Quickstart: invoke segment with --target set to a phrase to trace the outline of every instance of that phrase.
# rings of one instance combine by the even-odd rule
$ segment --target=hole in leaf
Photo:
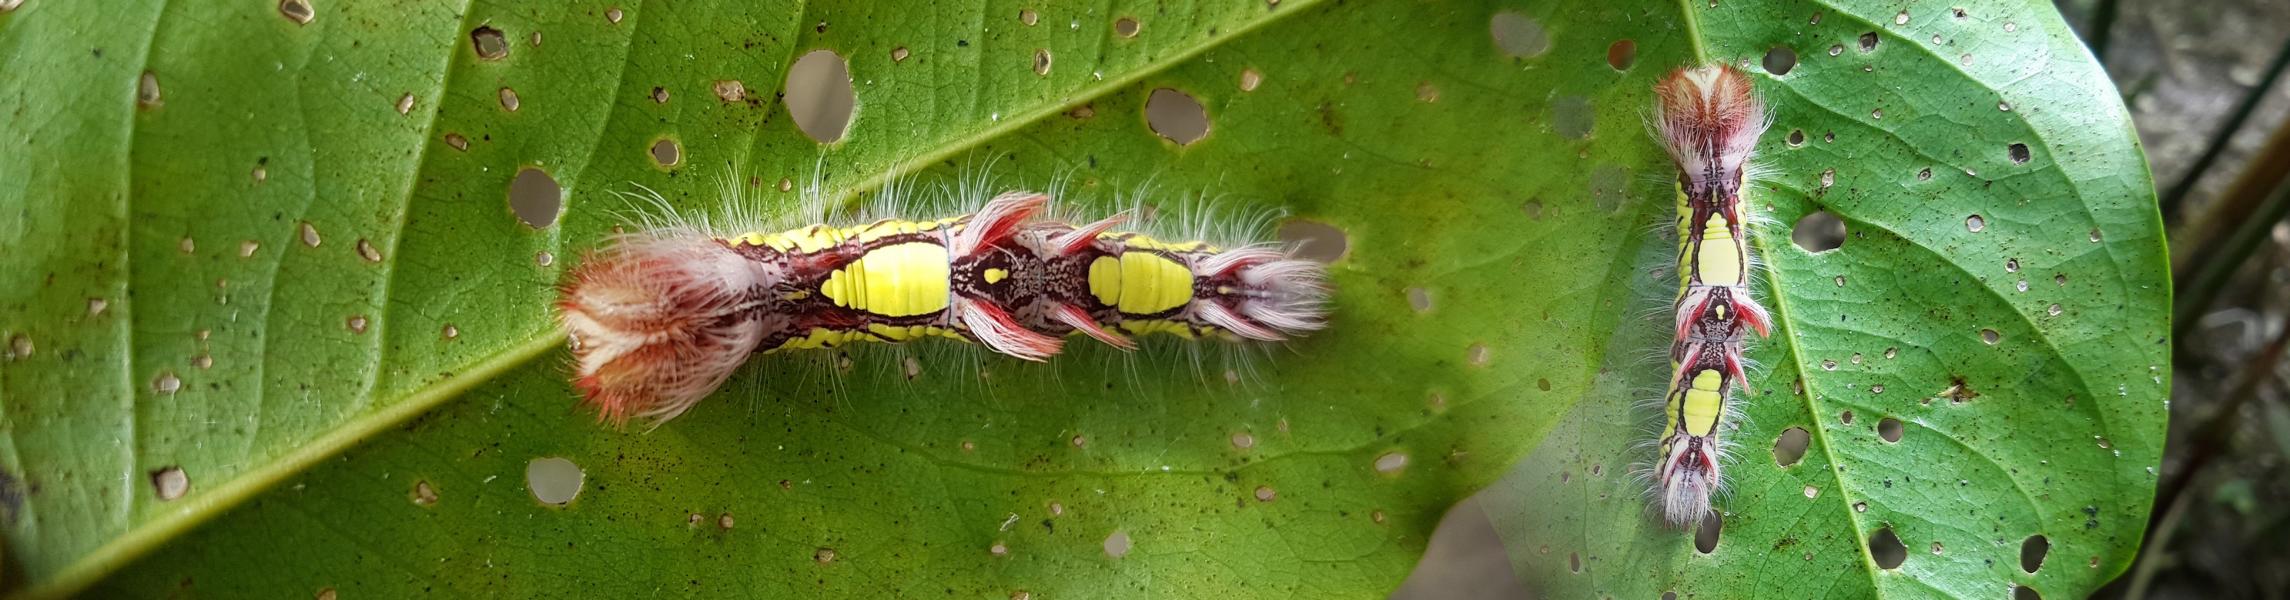
[[[2008,146],[2008,156],[2012,163],[2017,164],[2026,164],[2031,158],[2030,149],[2025,143],[2013,143]]]
[[[1406,295],[1410,306],[1415,312],[1422,313],[1430,311],[1435,304],[1426,289],[1418,287],[1406,288]]]
[[[1132,549],[1132,543],[1130,537],[1125,531],[1117,530],[1102,542],[1103,551],[1112,558],[1122,558]]]
[[[556,181],[546,172],[534,167],[526,167],[521,169],[512,181],[509,191],[510,206],[520,220],[529,226],[537,229],[551,226],[557,218],[563,202],[563,193]]]
[[[1628,70],[1634,63],[1637,49],[1634,40],[1622,39],[1611,44],[1607,53],[1607,60],[1610,67],[1618,71]]]
[[[520,98],[512,88],[504,87],[498,91],[500,105],[506,110],[512,112],[519,110],[521,103]]]
[[[281,15],[288,19],[293,21],[300,25],[306,25],[314,19],[314,12],[307,0],[281,0],[278,9]],[[1,5],[9,2],[0,1]]]
[[[1254,68],[1246,68],[1241,74],[1239,82],[1239,88],[1244,92],[1250,92],[1256,90],[1261,84],[1263,80],[1263,74],[1258,70]]]
[[[139,108],[147,110],[158,108],[163,105],[163,96],[159,81],[154,72],[146,70],[140,76],[138,81],[136,101]]]
[[[1878,45],[1880,37],[1873,31],[1865,33],[1858,37],[1859,49],[1863,52],[1869,52],[1874,50]]]
[[[1769,50],[1763,57],[1762,65],[1765,70],[1775,76],[1787,75],[1797,64],[1797,56],[1792,48],[1784,46],[1778,46]]]
[[[1374,462],[1374,467],[1376,471],[1387,474],[1398,473],[1408,465],[1409,457],[1405,453],[1394,451],[1379,456]]]
[[[1494,44],[1505,55],[1512,58],[1527,58],[1537,56],[1547,51],[1551,45],[1548,34],[1537,21],[1515,12],[1503,11],[1493,15],[1490,22],[1490,30]]]
[[[2015,584],[2013,594],[2014,600],[2041,600],[2041,595],[2034,589],[2024,584]]]
[[[2000,333],[1992,329],[1982,329],[1980,335],[1983,342],[1989,345],[1994,345],[2000,342]]]
[[[2023,571],[2029,573],[2035,573],[2040,569],[2049,551],[2048,539],[2044,536],[2039,534],[2028,537],[2024,540],[2020,555],[2020,564]]]
[[[1050,72],[1053,62],[1053,57],[1050,50],[1043,48],[1039,48],[1035,50],[1033,58],[1033,70],[1037,75],[1046,76]]]
[[[1141,24],[1137,19],[1130,17],[1121,17],[1116,20],[1114,24],[1114,32],[1119,36],[1125,38],[1133,38],[1140,32]]]
[[[561,506],[568,504],[578,496],[584,484],[585,474],[573,461],[558,457],[543,457],[530,460],[526,470],[526,481],[531,495],[538,501],[548,505]]]
[[[491,61],[503,59],[510,50],[502,31],[489,25],[482,25],[471,31],[470,36],[473,49],[480,59]]]
[[[1694,540],[1695,547],[1698,553],[1705,554],[1712,554],[1720,542],[1723,526],[1723,514],[1711,514],[1704,518],[1698,525]]]
[[[1890,528],[1886,527],[1880,530],[1870,538],[1868,545],[1870,554],[1879,567],[1887,570],[1897,568],[1905,561],[1907,554],[1905,545]]]
[[[161,501],[170,501],[178,499],[184,496],[190,488],[191,484],[186,472],[179,466],[170,466],[151,472],[150,478],[157,496]]]
[[[1291,254],[1297,258],[1327,264],[1341,260],[1348,251],[1348,238],[1342,230],[1327,224],[1304,219],[1291,219],[1281,225],[1276,234],[1279,240],[1286,246],[1292,249]]]
[[[839,55],[829,50],[815,50],[801,56],[789,70],[786,85],[786,103],[789,113],[803,133],[820,143],[833,143],[845,136],[855,105],[855,94],[846,61]]]
[[[1777,438],[1772,452],[1777,465],[1784,467],[1791,466],[1798,463],[1806,452],[1810,438],[1809,433],[1805,429],[1798,427],[1791,427],[1786,430]]]
[[[1985,228],[1985,220],[1981,215],[1975,214],[1967,216],[1966,225],[1968,231],[1975,233],[1982,232]]]
[[[1792,241],[1802,249],[1812,254],[1838,249],[1846,239],[1847,231],[1845,223],[1835,215],[1824,210],[1811,213],[1799,219],[1795,225],[1791,235]]]
[[[1200,140],[1209,132],[1210,124],[1204,107],[1191,95],[1169,88],[1157,88],[1149,94],[1145,109],[1147,122],[1153,131],[1181,145],[1188,145]]]
[[[680,148],[676,140],[664,138],[656,141],[651,147],[649,153],[657,165],[664,167],[674,167],[681,161]]]
[[[1789,146],[1793,147],[1802,146],[1806,141],[1806,136],[1802,130],[1792,130],[1788,135],[1786,139]]]
[[[1903,425],[1898,419],[1888,417],[1881,420],[1878,425],[1878,432],[1881,439],[1888,443],[1897,443],[1903,437]]]

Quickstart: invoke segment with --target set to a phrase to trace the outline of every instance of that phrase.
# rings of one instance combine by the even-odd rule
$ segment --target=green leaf
[[[1690,7],[1688,21],[1711,59],[1765,62],[1765,49],[1793,49],[1799,65],[1759,85],[1778,118],[1759,148],[1772,173],[1754,186],[1749,201],[1777,222],[1760,231],[1768,304],[1783,326],[1750,354],[1762,365],[1738,429],[1714,550],[1699,553],[1692,533],[1667,530],[1647,519],[1631,467],[1648,460],[1642,416],[1630,403],[1663,386],[1664,372],[1654,362],[1620,353],[1610,356],[1605,376],[1486,502],[1507,537],[1516,572],[1561,597],[2005,597],[2024,587],[2050,598],[2084,597],[2129,566],[2145,528],[2164,439],[2167,408],[2169,284],[2152,184],[2126,112],[2105,75],[2048,5],[1979,2],[1957,5],[1727,4],[1717,8]],[[1849,233],[1840,248],[1814,253],[1791,243],[1789,226],[1816,210],[1841,216]],[[1615,347],[1664,348],[1665,333],[1627,322],[1615,335]],[[1629,304],[1638,310],[1663,311],[1675,290],[1650,290]],[[1882,530],[1898,539],[1896,566],[1870,548]],[[1777,447],[1793,428],[1810,441],[1798,460]]]
[[[0,327],[33,349],[0,363],[8,577],[36,592],[155,595],[186,586],[239,594],[1381,595],[1407,571],[1441,512],[1499,477],[1540,440],[1542,456],[1608,464],[1606,503],[1585,496],[1531,508],[1537,517],[1597,518],[1608,548],[1634,547],[1627,577],[1792,583],[1680,553],[1683,535],[1641,526],[1634,490],[1612,469],[1626,464],[1631,397],[1611,391],[1654,351],[1648,233],[1667,206],[1666,165],[1641,131],[1647,88],[1666,69],[1700,59],[1750,57],[1773,43],[1853,41],[1849,12],[1827,8],[1826,25],[1736,4],[1507,8],[1479,3],[1119,3],[1074,8],[996,2],[927,8],[860,3],[585,3],[563,7],[319,2],[306,25],[260,3],[108,7],[42,0],[0,15]],[[845,198],[920,170],[926,183],[998,157],[995,174],[1014,187],[1071,177],[1077,202],[1102,209],[1149,180],[1165,198],[1209,192],[1238,210],[1277,207],[1343,231],[1351,250],[1335,264],[1337,322],[1332,329],[1255,362],[1255,379],[1228,385],[1219,363],[1081,352],[1046,367],[916,349],[922,374],[905,378],[901,351],[872,352],[843,376],[762,357],[762,364],[678,422],[647,433],[600,428],[576,406],[549,323],[550,284],[619,221],[616,191],[658,189],[686,211],[715,207],[727,178],[755,203],[787,207],[797,195],[778,191],[821,170]],[[1898,446],[1837,450],[1835,461],[1901,461],[1920,439],[2019,449],[2024,431],[2062,438],[2099,425],[2125,456],[2055,459],[2075,480],[2044,492],[2105,506],[2094,531],[2058,533],[2039,587],[2085,549],[2108,558],[2080,590],[2119,570],[2134,546],[2151,479],[2097,480],[2153,464],[2160,446],[2160,394],[2143,373],[2102,399],[2100,376],[2161,362],[2121,336],[2161,330],[2164,284],[2145,170],[2105,82],[2048,15],[2018,17],[2020,34],[1982,38],[2002,62],[1847,71],[1801,46],[1802,69],[1769,86],[1781,123],[1768,142],[1781,173],[1762,191],[1783,223],[1820,203],[1852,222],[1857,237],[1821,256],[1790,255],[1777,230],[1765,234],[1786,326],[1807,360],[1881,336],[1904,341],[1895,390],[1952,364],[1981,392],[1977,437],[1911,437]],[[773,92],[790,63],[814,48],[848,59],[859,106],[846,140],[823,147],[800,133]],[[1804,374],[1814,400],[1790,399],[1786,378],[1802,367],[1779,340],[1759,348],[1771,368],[1741,440],[1839,402],[1848,382]],[[1184,147],[1153,134],[1143,105],[1155,89],[1201,100],[1212,124],[1208,138]],[[566,189],[561,220],[539,229],[520,222],[505,197],[520,167],[539,167]],[[2023,273],[2074,277],[2055,299],[2074,308],[2049,322],[1985,266],[2018,255]],[[540,504],[526,488],[526,465],[564,457],[585,472],[580,496],[563,508]],[[1735,462],[1742,489],[1826,467],[1830,442],[1854,432],[1821,427],[1807,461],[1790,471]],[[1806,521],[1842,558],[1874,522],[1837,513]],[[1737,493],[1719,559],[1750,562],[1749,493]],[[1505,52],[1488,32],[1526,19],[1546,41]],[[1815,196],[1799,161],[1836,162],[1840,185]],[[1783,150],[1779,133],[1836,130],[1837,145]],[[2077,389],[2081,412],[2037,412],[2040,394]],[[1920,316],[1874,318],[1892,326],[1829,325],[1840,309]],[[480,27],[500,30],[507,55],[487,60],[471,40]],[[1956,493],[1975,501],[2010,493],[2007,479],[1982,479]],[[1913,572],[1942,590],[1982,581],[1953,571]],[[1633,38],[1637,65],[1608,67],[1608,44]],[[681,163],[661,166],[647,150],[664,137],[680,144]],[[2002,163],[2003,143],[2024,139],[2035,152],[2026,165]],[[1960,103],[2051,103],[1978,116]],[[1979,206],[1985,237],[1950,237]],[[1856,101],[1888,103],[1886,119],[1863,124]],[[1837,61],[1909,54],[1910,39]],[[2060,232],[2103,231],[2107,244],[2070,245]],[[1946,514],[1964,531],[2016,523]],[[157,102],[138,105],[140,75],[157,79]],[[1911,184],[1918,156],[1938,167],[1933,181]],[[740,81],[745,95],[718,95],[719,82]],[[1977,341],[1979,327],[2000,332],[1997,346]]]

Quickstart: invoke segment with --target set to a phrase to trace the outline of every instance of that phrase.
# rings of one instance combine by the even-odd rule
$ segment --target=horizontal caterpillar
[[[1670,354],[1672,371],[1663,405],[1664,422],[1657,463],[1652,467],[1653,491],[1666,522],[1681,526],[1696,524],[1711,511],[1711,496],[1723,488],[1720,466],[1725,453],[1720,425],[1737,411],[1731,395],[1745,383],[1744,330],[1767,336],[1770,317],[1747,289],[1755,264],[1747,240],[1745,209],[1740,197],[1755,144],[1769,120],[1747,77],[1727,66],[1720,65],[1675,70],[1656,85],[1655,131],[1679,171],[1676,225],[1680,284],[1675,309],[1675,337]]]
[[[1260,243],[1226,249],[1203,241],[1168,242],[1137,232],[1114,231],[1126,214],[1077,225],[1044,216],[1049,196],[1029,191],[997,195],[972,214],[927,220],[884,219],[850,227],[816,224],[778,230],[719,230],[703,224],[653,227],[619,236],[586,257],[561,286],[558,309],[575,362],[575,385],[603,419],[618,423],[632,417],[664,422],[683,413],[723,383],[752,354],[832,348],[854,342],[898,343],[932,336],[968,341],[1019,359],[1041,361],[1059,353],[1068,334],[1085,335],[1121,349],[1135,348],[1130,336],[1160,333],[1195,339],[1281,341],[1324,326],[1325,274],[1321,266]]]

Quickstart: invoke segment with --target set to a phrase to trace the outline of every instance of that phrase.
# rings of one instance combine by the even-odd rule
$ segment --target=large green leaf
[[[1144,3],[1081,7],[989,2],[937,7],[659,2],[558,7],[318,4],[308,25],[257,4],[106,6],[33,0],[0,18],[6,70],[0,139],[25,149],[0,161],[2,327],[33,349],[0,365],[0,467],[17,481],[7,516],[9,578],[48,592],[74,590],[116,570],[106,591],[150,596],[183,586],[241,594],[590,593],[1201,595],[1381,593],[1402,575],[1446,505],[1493,480],[1538,440],[1616,468],[1631,454],[1600,416],[1630,421],[1611,383],[1645,366],[1606,358],[1648,353],[1648,227],[1666,207],[1662,161],[1637,124],[1652,78],[1671,66],[1796,43],[1807,64],[1772,89],[1785,129],[1839,132],[1837,144],[1783,152],[1769,211],[1786,222],[1821,201],[1858,227],[1844,250],[1809,258],[1773,247],[1780,306],[1806,357],[1885,334],[1931,370],[1960,364],[1988,402],[2056,379],[1995,379],[1999,355],[2097,374],[2160,361],[2097,325],[2160,330],[2162,283],[2144,177],[2117,105],[2079,93],[2100,79],[2047,15],[2019,18],[2019,37],[1980,38],[1998,54],[2056,61],[1994,67],[2036,106],[1977,120],[1958,103],[1994,106],[1986,77],[1923,81],[1924,70],[1819,77],[1818,45],[1853,42],[1849,12],[1833,9],[1821,27],[1728,4],[1579,8],[1458,3]],[[1131,366],[1088,352],[1045,368],[965,355],[923,358],[923,376],[907,382],[894,352],[874,352],[840,379],[798,368],[758,368],[685,419],[650,433],[606,431],[573,406],[545,309],[557,271],[616,224],[617,192],[642,183],[692,211],[714,206],[717,180],[752,175],[757,203],[790,204],[773,182],[806,179],[822,159],[829,188],[853,196],[910,167],[943,181],[963,159],[999,158],[1002,180],[1032,187],[1069,174],[1086,204],[1152,179],[1169,194],[1209,191],[1238,206],[1277,206],[1344,231],[1352,251],[1336,263],[1337,326],[1272,356],[1254,383],[1232,385],[1177,358],[1147,356]],[[2066,437],[2106,401],[2106,431],[2131,471],[2154,463],[2160,432],[2158,390],[2131,384],[2123,398],[2082,395],[2081,413],[2013,412],[1962,448],[2015,447],[2001,427]],[[819,47],[847,56],[860,105],[846,141],[823,148],[796,130],[774,93],[795,56]],[[1955,288],[2010,290],[1972,267],[2009,256],[2027,273],[2071,273],[2075,329],[2052,330],[2007,292],[1982,305]],[[1690,563],[1676,533],[1639,527],[1629,488],[1617,487],[1589,541],[1634,546],[1647,575]],[[1149,92],[1166,86],[1200,98],[1214,125],[1208,139],[1181,147],[1153,135],[1141,115]],[[543,167],[568,190],[563,219],[538,230],[518,222],[503,197],[519,166]],[[2090,501],[2106,505],[2103,578],[2135,544],[2148,479]],[[583,467],[588,486],[569,507],[541,506],[524,487],[526,464],[550,455]],[[1774,369],[1743,440],[1786,422],[1790,344],[1761,347]],[[1810,316],[1849,307],[1937,316],[1871,331]],[[1915,147],[1938,173],[1911,202],[1876,193],[1875,180],[1909,182]],[[1805,524],[1846,553],[1875,523],[1839,515]],[[1789,152],[1826,153],[1841,183],[1815,198],[1800,167]],[[2016,130],[2036,150],[2030,164],[1987,169]],[[1513,57],[1487,36],[1522,16],[1535,31]],[[480,25],[504,32],[506,57],[482,59],[470,42]],[[663,135],[681,141],[684,162],[662,169],[645,150]],[[1887,131],[1860,124],[1858,97],[1885,103]],[[1637,66],[1609,68],[1609,43],[1636,39]],[[1987,237],[1948,238],[1969,211],[1987,217]],[[2099,493],[2092,463],[2078,464],[2075,503]],[[2109,243],[2068,246],[2056,232],[2095,228]],[[1934,526],[1989,527],[1993,518],[1936,514]],[[1687,575],[1761,583],[1749,566]],[[2012,489],[1996,478],[1965,486],[1973,500]],[[1823,377],[1806,374],[1814,406],[1827,407]],[[1823,295],[1832,272],[1866,284]],[[169,500],[158,489],[180,474],[190,489]],[[1746,488],[1780,476],[1737,467]],[[1941,590],[1978,581],[1934,570]],[[735,79],[748,91],[728,102],[716,84]],[[217,524],[161,544],[251,498]],[[1960,179],[1958,166],[2018,176]],[[1547,517],[1592,504],[1565,505],[1526,506]],[[1845,432],[1821,428],[1813,458]],[[1994,348],[1975,341],[1982,326],[2005,336]],[[1758,534],[1736,524],[1727,551]],[[160,93],[137,103],[144,72]],[[1903,461],[1837,450],[1844,460]]]
[[[1489,500],[1519,573],[1563,597],[2008,597],[2024,587],[2044,597],[2081,598],[2128,567],[2145,528],[2163,443],[2167,405],[2169,284],[2152,184],[2125,110],[2107,77],[2047,4],[1989,3],[1851,6],[1824,3],[1727,3],[1641,35],[1671,37],[1697,31],[1709,59],[1760,59],[1766,48],[1792,48],[1802,64],[1760,85],[1778,118],[1761,147],[1772,174],[1753,188],[1750,201],[1779,222],[1757,236],[1768,264],[1764,294],[1782,327],[1750,355],[1765,366],[1745,404],[1714,550],[1700,553],[1691,534],[1666,530],[1647,519],[1631,464],[1647,460],[1643,422],[1631,404],[1664,384],[1660,365],[1617,352],[1598,382]],[[1788,224],[1821,209],[1842,217],[1850,233],[1839,248],[1815,254],[1790,243]],[[1625,322],[1612,341],[1615,347],[1663,348],[1663,331]],[[1800,461],[1776,449],[1791,428],[1810,434]],[[1660,311],[1675,290],[1647,289],[1629,305]],[[1894,567],[1870,550],[1882,530],[1898,539],[1875,542],[1906,558]]]

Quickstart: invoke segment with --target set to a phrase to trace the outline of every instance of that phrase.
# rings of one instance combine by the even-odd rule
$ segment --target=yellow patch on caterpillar
[[[1704,369],[1694,374],[1690,388],[1684,391],[1682,412],[1688,434],[1696,436],[1708,436],[1715,429],[1722,414],[1724,398],[1722,388],[1725,377],[1716,369]]]
[[[1126,314],[1141,315],[1156,314],[1184,306],[1193,300],[1194,273],[1189,267],[1165,256],[1151,252],[1129,251],[1116,256],[1105,256],[1092,261],[1089,270],[1089,288],[1098,301]]]
[[[876,248],[831,274],[820,286],[820,291],[840,306],[883,316],[898,317],[921,315],[946,310],[950,302],[948,250],[942,245],[923,242],[909,242]]]

